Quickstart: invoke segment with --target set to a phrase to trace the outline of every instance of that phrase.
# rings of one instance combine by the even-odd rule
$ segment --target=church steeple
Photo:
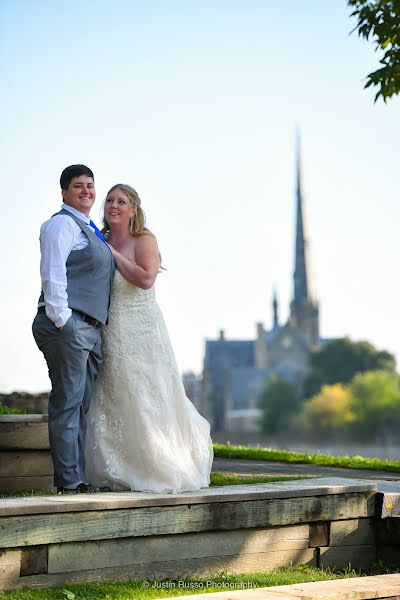
[[[273,328],[274,330],[278,328],[279,327],[278,308],[278,302],[276,288],[274,288],[273,295],[273,304],[272,302],[273,308]]]
[[[304,202],[302,184],[300,145],[299,135],[298,133],[296,147],[296,230],[295,253],[294,286],[294,291],[293,298],[290,309],[290,322],[306,336],[310,347],[316,347],[320,344],[319,331],[319,312],[318,303],[313,300],[311,291],[309,265],[308,264],[308,244],[306,235],[304,211]]]
[[[304,206],[302,188],[301,158],[300,149],[300,143],[299,134],[297,134],[296,153],[296,231],[295,254],[294,289],[293,303],[300,306],[304,301],[311,300],[310,289],[310,277],[308,265],[308,257],[307,240],[305,235]]]

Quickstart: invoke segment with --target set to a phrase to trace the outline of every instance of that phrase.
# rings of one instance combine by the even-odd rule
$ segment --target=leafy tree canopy
[[[263,410],[262,427],[265,432],[269,434],[273,434],[284,431],[288,428],[292,417],[298,409],[299,403],[295,386],[285,380],[277,374],[272,374],[266,381],[260,396],[260,404]]]
[[[385,428],[389,429],[394,426],[397,431],[400,420],[400,386],[399,377],[395,372],[381,371],[371,371],[373,372],[360,373],[355,376],[349,387],[350,392],[353,398],[353,409],[357,416],[354,425],[354,430],[358,437],[364,437],[368,438],[377,433],[380,429]]]
[[[342,338],[330,342],[318,350],[312,352],[310,356],[310,373],[305,383],[305,397],[309,397],[318,393],[322,385],[340,383],[349,383],[357,373],[376,370],[395,371],[395,359],[393,355],[386,351],[378,351],[371,343],[364,341],[354,342],[347,338]]]
[[[359,440],[373,440],[375,436],[398,430],[400,423],[400,379],[397,373],[390,371],[375,370],[356,374],[349,384],[324,385],[318,393],[304,403],[301,416],[301,422],[306,429],[315,436],[320,437],[328,433],[340,433]]]
[[[305,402],[303,406],[303,420],[308,430],[317,436],[327,432],[333,432],[334,430],[342,428],[356,420],[356,415],[353,409],[354,400],[348,387],[341,384],[324,385],[320,392]]]
[[[383,50],[383,55],[380,60],[381,67],[367,76],[366,88],[372,85],[377,86],[378,91],[375,97],[375,101],[381,96],[385,102],[394,95],[400,93],[400,0],[348,0],[349,6],[355,9],[350,15],[357,18],[357,24],[355,28],[360,36],[368,40],[373,37],[377,50]]]

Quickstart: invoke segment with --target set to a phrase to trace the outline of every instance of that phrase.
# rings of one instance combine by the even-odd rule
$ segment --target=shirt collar
[[[78,218],[85,222],[88,226],[90,223],[90,217],[88,217],[68,204],[62,203],[62,209],[66,210],[74,215]]]

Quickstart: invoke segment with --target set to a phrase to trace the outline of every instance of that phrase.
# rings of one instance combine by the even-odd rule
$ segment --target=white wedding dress
[[[161,312],[156,302],[154,288],[143,290],[129,283],[116,270],[112,291],[108,325],[103,332],[103,361],[88,414],[88,425],[86,443],[86,475],[89,482],[100,486],[107,485],[114,490],[130,490],[160,493],[176,493],[209,487],[213,453],[209,423],[199,414],[194,406],[186,396]]]

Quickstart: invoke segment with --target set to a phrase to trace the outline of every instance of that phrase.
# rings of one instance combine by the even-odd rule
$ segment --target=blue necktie
[[[90,226],[94,229],[95,233],[101,240],[102,241],[106,244],[106,241],[103,235],[96,225],[94,223],[91,219],[90,221]]]

